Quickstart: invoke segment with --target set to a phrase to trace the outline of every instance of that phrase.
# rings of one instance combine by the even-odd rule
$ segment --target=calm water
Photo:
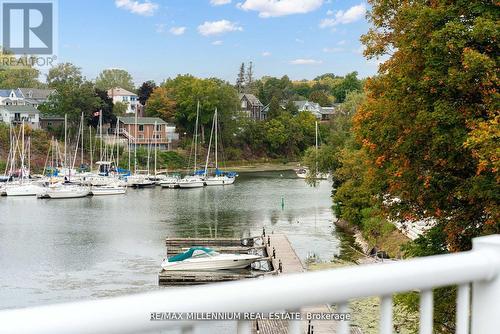
[[[83,299],[90,299],[159,289],[156,279],[160,263],[166,252],[164,237],[237,237],[261,234],[263,225],[269,231],[286,233],[302,260],[313,253],[326,262],[339,253],[339,240],[332,225],[331,184],[324,181],[316,188],[308,187],[303,180],[294,178],[293,172],[264,172],[260,173],[242,173],[235,184],[231,186],[176,190],[158,188],[138,190],[130,189],[125,196],[115,196],[65,200],[38,200],[34,198],[0,197],[0,309]],[[284,208],[280,207],[282,195],[284,199]]]

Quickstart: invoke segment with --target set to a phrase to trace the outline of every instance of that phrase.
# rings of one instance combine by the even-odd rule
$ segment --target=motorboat
[[[92,187],[91,190],[92,195],[97,196],[116,195],[125,194],[126,192],[126,187],[124,187],[117,185],[107,185],[103,186],[97,187]]]
[[[179,184],[178,182],[180,188],[197,188],[204,187],[205,183],[204,184],[204,179],[199,175],[189,175],[182,178],[184,179],[179,180]]]
[[[80,198],[90,195],[90,189],[89,187],[74,185],[60,185],[60,184],[56,186],[50,187],[44,192],[43,197],[47,197],[53,199],[59,199]]]
[[[209,248],[201,247],[192,247],[187,251],[164,260],[161,265],[162,268],[167,271],[206,271],[230,269],[237,269],[246,268],[262,257],[258,255],[246,254],[221,254]]]
[[[179,186],[180,177],[178,176],[169,176],[159,182],[159,185],[163,188],[178,188]]]

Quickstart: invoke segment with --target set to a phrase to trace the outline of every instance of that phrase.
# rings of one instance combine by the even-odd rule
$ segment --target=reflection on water
[[[264,225],[268,233],[286,233],[303,261],[312,252],[326,262],[339,253],[339,241],[332,226],[331,185],[325,181],[316,188],[308,187],[303,180],[294,178],[292,172],[264,172],[260,173],[242,173],[235,184],[231,186],[176,190],[158,188],[138,190],[130,189],[125,196],[116,196],[66,200],[38,200],[34,198],[0,198],[0,308],[18,307],[89,298],[97,298],[157,289],[157,274],[161,260],[166,254],[164,243],[165,237],[240,237],[260,234]]]

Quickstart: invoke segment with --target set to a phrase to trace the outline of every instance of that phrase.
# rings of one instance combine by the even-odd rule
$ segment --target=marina
[[[75,300],[109,297],[168,288],[158,285],[160,262],[168,255],[175,255],[176,248],[166,249],[166,237],[171,238],[173,247],[175,240],[220,238],[232,240],[261,235],[263,226],[268,233],[285,234],[302,262],[313,252],[324,262],[341,253],[339,237],[331,222],[333,216],[329,199],[331,183],[323,182],[316,188],[308,187],[303,180],[296,178],[293,171],[268,171],[253,173],[240,173],[238,184],[222,187],[207,187],[188,190],[155,188],[143,189],[128,189],[125,195],[109,196],[98,196],[64,200],[38,200],[34,197],[0,197],[0,248],[3,273],[0,277],[0,308],[22,307]],[[218,245],[210,244],[205,246],[217,248],[219,252],[234,252],[235,241],[227,241]],[[286,204],[281,208],[281,196]],[[178,245],[177,252],[181,251],[184,246]]]

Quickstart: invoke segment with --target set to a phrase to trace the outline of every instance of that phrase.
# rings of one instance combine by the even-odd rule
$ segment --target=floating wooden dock
[[[278,274],[298,273],[307,271],[292,246],[286,235],[280,234],[271,234],[264,236],[266,250],[272,260],[273,267],[278,269]],[[288,334],[287,322],[280,320],[257,320],[253,325],[253,333],[258,334]],[[308,334],[308,326],[311,325],[313,334],[329,334],[336,333],[340,322],[323,320],[321,321],[312,321],[308,323],[304,321],[302,326],[304,334]],[[301,312],[322,313],[329,313],[333,312],[328,305],[318,305],[320,306],[302,307]],[[358,328],[351,328],[350,331],[353,334],[362,334]]]
[[[208,247],[220,253],[236,253],[247,254],[251,251],[255,253],[260,254],[265,258],[267,257],[266,248],[263,244],[259,246],[255,245],[255,238],[247,238],[243,239],[231,238],[166,238],[167,252],[168,256],[173,256],[183,252],[191,247],[198,246]],[[158,281],[159,285],[193,285],[220,282],[254,278],[265,275],[275,274],[271,267],[269,271],[255,271],[247,269],[237,270],[209,271],[169,271],[161,270],[158,275]]]

